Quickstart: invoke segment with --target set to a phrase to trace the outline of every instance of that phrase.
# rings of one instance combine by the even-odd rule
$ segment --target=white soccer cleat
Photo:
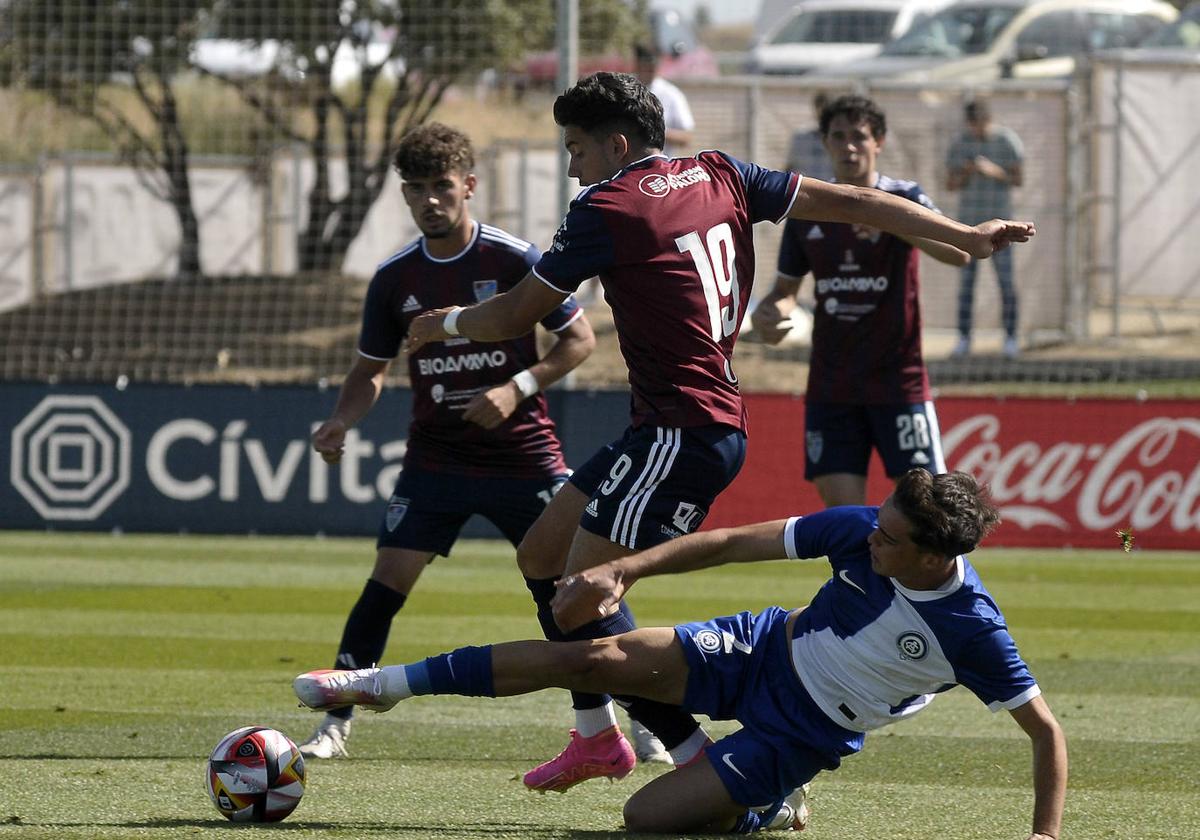
[[[631,729],[634,751],[638,761],[642,763],[653,763],[674,764],[673,759],[661,740],[642,724],[631,718]]]
[[[784,830],[803,831],[808,825],[810,811],[806,803],[806,799],[810,788],[810,784],[804,784],[786,797],[780,809],[772,820],[761,830]]]
[[[369,668],[356,670],[318,670],[305,673],[296,677],[293,683],[293,689],[301,704],[315,710],[322,711],[354,705],[378,712],[385,712],[397,704],[399,698],[389,698],[385,692],[385,681],[380,668]]]
[[[325,759],[350,757],[345,746],[349,736],[352,721],[348,718],[340,718],[327,714],[307,741],[299,745],[298,749],[305,757]]]

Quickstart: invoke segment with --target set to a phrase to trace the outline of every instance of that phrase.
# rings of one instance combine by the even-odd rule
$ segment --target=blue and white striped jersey
[[[1038,685],[1019,654],[1001,612],[965,556],[956,558],[957,573],[936,591],[915,591],[873,571],[867,540],[877,525],[878,507],[840,507],[789,520],[785,530],[785,545],[789,558],[828,558],[834,572],[796,621],[792,642],[792,659],[802,683],[818,705],[836,724],[855,732],[867,732],[916,713],[939,693],[961,683],[995,711],[1016,709],[1041,693]]]

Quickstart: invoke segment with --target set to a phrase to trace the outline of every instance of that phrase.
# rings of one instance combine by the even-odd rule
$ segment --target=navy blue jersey
[[[918,250],[895,236],[855,225],[791,219],[785,226],[778,261],[778,273],[797,280],[812,272],[815,282],[815,304],[811,356],[806,398],[809,402],[853,404],[918,404],[931,399],[928,375],[922,356]],[[880,175],[875,188],[910,199],[934,211],[938,210],[915,182],[897,180]]]
[[[733,349],[750,296],[754,270],[752,224],[762,220],[781,221],[794,201],[800,177],[766,169],[708,150],[693,157],[669,159],[659,154],[633,163],[608,180],[588,188],[575,199],[551,246],[533,270],[546,285],[567,294],[583,281],[598,274],[613,312],[620,347],[630,373],[633,426],[691,427],[719,422],[745,429],[745,412],[732,367]]]
[[[513,340],[482,344],[460,336],[427,344],[407,359],[414,401],[405,463],[436,472],[517,478],[551,477],[567,470],[543,394],[539,393],[522,401],[512,416],[491,431],[463,419],[463,411],[476,395],[502,383],[539,360],[533,332]],[[541,255],[535,246],[495,227],[476,223],[475,236],[461,253],[446,260],[429,256],[422,237],[379,265],[367,291],[358,352],[369,359],[390,360],[398,355],[410,323],[424,311],[456,305],[470,305],[509,290],[524,278]],[[571,297],[540,322],[547,330],[561,331],[583,314]]]
[[[790,558],[828,557],[835,576],[825,583],[798,618],[793,632],[792,657],[807,692],[838,726],[862,733],[919,712],[939,693],[961,683],[994,710],[1019,708],[1041,692],[1018,652],[999,609],[965,556],[956,558],[956,574],[938,590],[917,592],[873,571],[867,539],[877,526],[878,507],[838,507],[789,521],[785,531],[785,550]]]

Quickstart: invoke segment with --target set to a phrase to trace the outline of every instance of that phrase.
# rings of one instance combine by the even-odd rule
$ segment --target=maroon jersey
[[[861,234],[850,224],[789,220],[785,227],[778,262],[778,274],[798,279],[811,271],[815,280],[815,310],[806,401],[815,403],[866,404],[914,404],[930,400],[929,380],[922,354],[917,249],[887,233]],[[880,176],[875,187],[937,209],[916,183]]]
[[[517,478],[550,477],[567,471],[544,396],[540,393],[521,401],[512,416],[492,431],[463,419],[464,410],[476,395],[501,384],[539,359],[533,331],[519,339],[485,344],[458,337],[427,344],[407,359],[414,402],[405,464],[437,472]],[[429,256],[422,237],[380,265],[367,291],[358,352],[369,359],[389,360],[397,357],[411,321],[426,310],[476,303],[515,287],[540,256],[537,247],[499,229],[477,222],[474,238],[460,254],[446,260]],[[583,313],[571,297],[540,322],[551,331],[563,330]]]
[[[733,349],[750,296],[754,269],[752,226],[756,221],[781,221],[794,200],[799,181],[795,174],[767,170],[710,150],[688,159],[655,155],[629,165],[611,179],[588,188],[575,199],[551,246],[533,270],[546,285],[565,293],[575,290],[582,281],[598,274],[613,312],[620,347],[630,373],[633,424],[685,427],[722,423],[745,429],[745,412],[732,368]]]

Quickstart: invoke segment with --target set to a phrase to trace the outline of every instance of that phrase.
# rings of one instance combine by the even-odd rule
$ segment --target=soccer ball
[[[306,777],[304,760],[296,745],[286,736],[274,729],[258,726],[247,726],[231,732],[221,739],[209,758],[206,769],[207,791],[216,808],[231,821],[260,823],[281,821],[295,809],[303,795]]]

